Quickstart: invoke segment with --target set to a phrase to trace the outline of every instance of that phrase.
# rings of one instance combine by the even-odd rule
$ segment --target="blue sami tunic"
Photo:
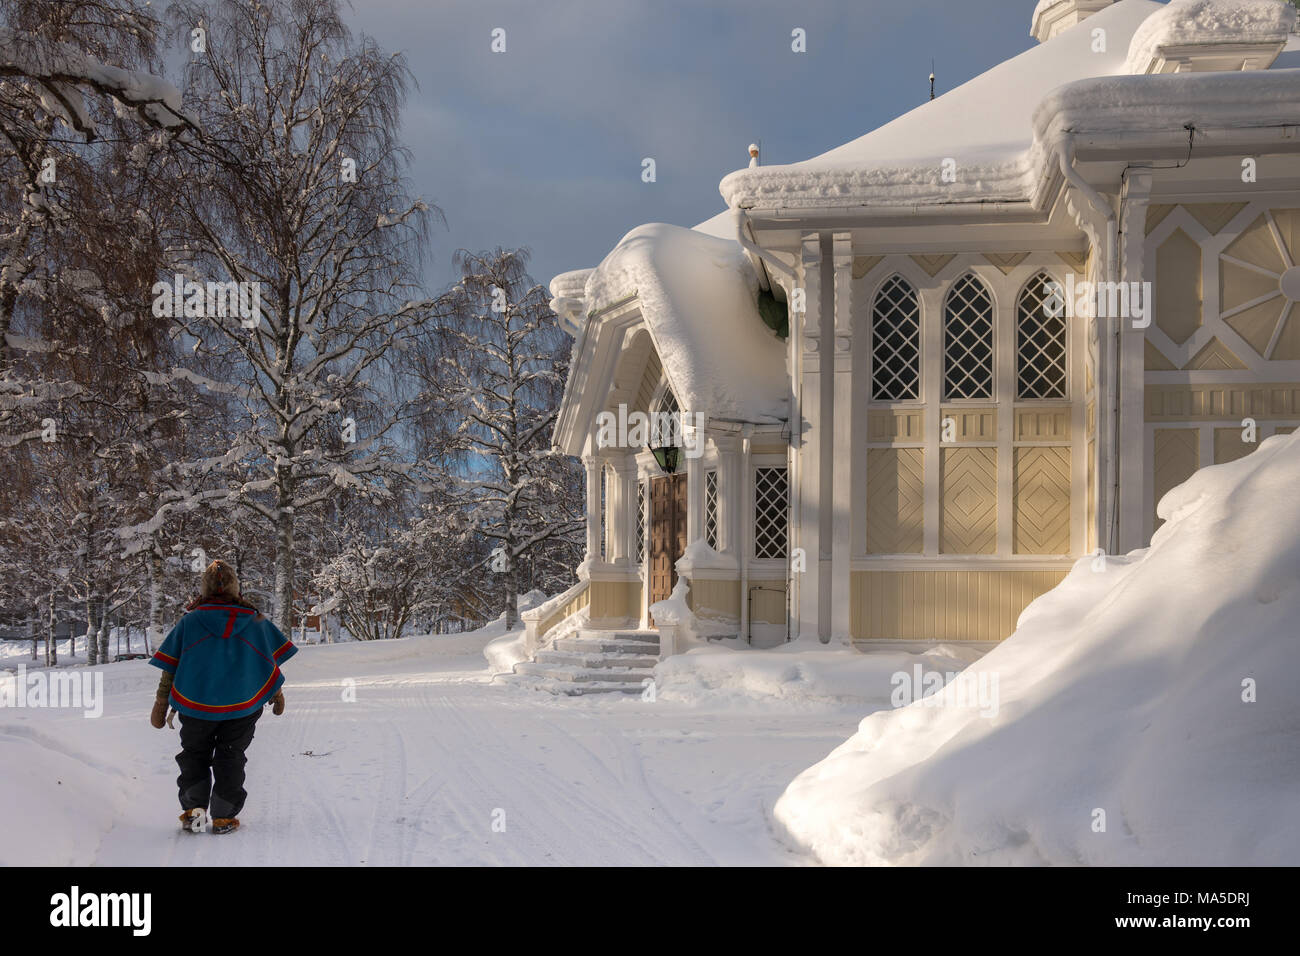
[[[188,611],[163,642],[149,663],[175,675],[169,702],[182,714],[209,720],[235,719],[254,713],[278,692],[284,681],[279,665],[294,655],[298,650],[272,622],[259,616],[255,610],[213,598]]]

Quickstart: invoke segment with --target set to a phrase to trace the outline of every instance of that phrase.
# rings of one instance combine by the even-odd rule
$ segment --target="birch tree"
[[[408,196],[402,176],[406,158],[394,132],[410,75],[401,56],[384,54],[367,38],[353,39],[332,0],[269,0],[263,3],[176,3],[168,12],[181,33],[205,30],[205,52],[192,54],[186,66],[187,101],[205,134],[178,149],[180,229],[170,247],[177,272],[200,280],[256,284],[256,315],[183,314],[175,318],[195,356],[224,368],[217,378],[183,365],[169,375],[226,397],[241,419],[233,443],[174,466],[176,475],[220,477],[221,482],[160,503],[160,513],[199,502],[239,510],[257,519],[274,538],[274,620],[286,632],[290,629],[296,580],[296,526],[344,488],[377,501],[389,496],[408,470],[392,447],[397,410],[384,391],[385,368],[435,307],[419,290],[415,276],[431,208]]]
[[[476,569],[494,582],[510,629],[518,619],[518,595],[529,560],[559,542],[576,548],[583,525],[580,495],[573,495],[574,463],[552,452],[550,442],[567,365],[567,339],[558,326],[544,290],[527,276],[527,252],[498,249],[489,253],[458,253],[461,280],[447,295],[447,319],[418,370],[425,388],[420,398],[426,435],[445,430],[442,440],[468,455],[458,488],[476,532],[489,541],[490,553]]]

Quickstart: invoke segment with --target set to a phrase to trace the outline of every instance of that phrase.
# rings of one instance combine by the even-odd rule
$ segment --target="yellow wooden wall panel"
[[[593,581],[589,586],[590,597],[589,614],[591,620],[598,621],[640,617],[641,585],[637,582],[611,581]]]
[[[1242,429],[1238,427],[1216,428],[1214,432],[1214,464],[1220,464],[1237,460],[1249,454],[1258,447],[1258,440],[1254,443],[1247,443],[1242,440]]]
[[[997,440],[997,409],[992,407],[944,407],[941,411],[942,418],[946,420],[951,419],[953,423],[951,438],[945,435],[942,441],[967,442],[991,442]]]
[[[867,417],[868,427],[868,440],[874,442],[918,442],[923,440],[923,416],[920,411],[898,410],[870,410]]]
[[[1300,416],[1300,383],[1253,383],[1170,385],[1148,385],[1145,389],[1145,416],[1147,421],[1191,421],[1253,417],[1257,419],[1280,418],[1294,418]]]
[[[724,616],[740,618],[740,584],[738,580],[728,581],[691,579],[689,583],[690,606],[693,612],[706,616]]]
[[[757,587],[761,582],[762,590],[754,589],[749,599],[750,622],[765,624],[785,624],[787,612],[785,585],[784,581],[769,581],[757,582],[750,580],[751,587]]]
[[[1153,513],[1161,498],[1170,490],[1183,482],[1200,467],[1199,430],[1195,428],[1179,428],[1175,429],[1155,429],[1153,444]],[[1157,528],[1164,522],[1156,515],[1153,528]]]
[[[1017,409],[1015,415],[1015,441],[1061,441],[1068,440],[1070,433],[1070,419],[1071,411],[1069,406],[1058,406],[1054,407],[1037,407]]]
[[[1201,249],[1197,242],[1180,229],[1175,229],[1156,251],[1155,287],[1157,291],[1155,323],[1176,345],[1185,342],[1202,325],[1202,310]]]
[[[923,448],[874,448],[868,450],[866,507],[867,551],[875,554],[921,553],[923,545],[924,496]]]
[[[1070,552],[1071,477],[1070,448],[1061,446],[1037,446],[1015,448],[1013,484],[1014,507],[1013,548],[1016,554],[1060,555]]]
[[[991,554],[995,552],[997,533],[997,500],[996,449],[988,447],[950,447],[942,449],[940,551],[949,554]]]
[[[541,622],[538,628],[538,637],[544,637],[548,631],[581,609],[589,606],[591,598],[591,590],[589,586]]]
[[[1013,570],[947,570],[883,571],[854,571],[853,590],[857,604],[852,620],[855,640],[961,641],[997,641],[1013,633],[1018,616],[1031,601],[1057,585],[1067,573],[1067,569]]]

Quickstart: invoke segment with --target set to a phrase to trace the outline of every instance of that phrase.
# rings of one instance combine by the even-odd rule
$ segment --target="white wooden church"
[[[1014,630],[1019,612],[1082,558],[1142,548],[1160,525],[1159,499],[1198,468],[1248,454],[1259,440],[1300,425],[1300,50],[1294,8],[1277,0],[1041,0],[1028,25],[1037,45],[877,129],[803,163],[741,168],[719,184],[727,210],[691,229],[657,223],[632,229],[598,266],[555,277],[552,304],[574,339],[573,363],[553,442],[587,466],[587,553],[575,589],[524,617],[535,649],[566,628],[650,631],[676,585],[695,619],[692,635],[731,635],[762,646],[802,636],[866,646],[999,641]],[[682,413],[680,434],[647,436],[622,424],[663,412]],[[666,654],[690,642],[676,626]]]

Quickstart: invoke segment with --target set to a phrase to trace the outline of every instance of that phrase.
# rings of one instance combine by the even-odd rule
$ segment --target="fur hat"
[[[200,597],[205,598],[217,595],[225,595],[231,597],[240,597],[240,586],[234,569],[226,562],[218,559],[213,561],[203,572],[200,583]]]

